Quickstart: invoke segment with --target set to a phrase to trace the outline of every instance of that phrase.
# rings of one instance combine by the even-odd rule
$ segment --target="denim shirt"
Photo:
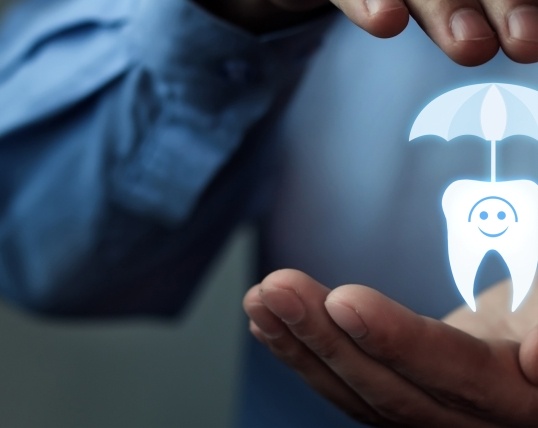
[[[247,133],[290,93],[321,38],[328,20],[258,38],[215,18],[186,0],[25,0],[11,10],[0,29],[0,294],[29,310],[58,315],[93,316],[132,314],[172,315],[178,311],[189,296],[202,272],[236,224],[249,218],[259,207],[271,146],[265,143],[245,140]]]

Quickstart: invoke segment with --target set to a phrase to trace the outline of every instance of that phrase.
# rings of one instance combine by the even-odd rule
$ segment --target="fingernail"
[[[512,38],[524,41],[538,42],[538,7],[527,5],[525,6],[520,6],[511,11],[508,17],[508,27],[510,35]]]
[[[304,318],[306,311],[304,305],[297,294],[293,291],[284,289],[269,289],[267,290],[262,288],[260,291],[261,298],[263,302],[267,307],[272,312],[283,321],[287,324],[293,325],[298,323]]]
[[[352,337],[356,339],[362,339],[367,335],[368,331],[367,327],[360,315],[352,308],[339,302],[328,300],[325,303],[326,308],[330,315],[337,325],[345,331]]]
[[[456,41],[469,41],[487,39],[495,36],[495,34],[489,25],[484,16],[474,9],[470,8],[463,8],[465,9],[460,9],[453,14],[450,21],[450,26],[453,36]]]
[[[399,0],[365,0],[365,4],[368,11],[370,15],[374,15],[380,12],[385,12],[398,9],[404,7],[403,3]]]

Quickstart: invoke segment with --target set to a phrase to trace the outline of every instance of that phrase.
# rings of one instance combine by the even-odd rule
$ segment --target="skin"
[[[332,4],[338,8],[355,24],[375,36],[380,37],[393,37],[403,31],[407,24],[410,16],[414,18],[429,36],[451,59],[462,65],[473,66],[487,62],[501,49],[514,61],[525,63],[538,62],[538,1],[533,0],[359,0],[332,0]],[[254,33],[261,33],[296,24],[309,19],[325,11],[331,4],[325,0],[229,0],[225,2],[216,2],[212,0],[197,0],[201,5],[224,18]]]
[[[273,272],[244,297],[244,307],[249,317],[251,333],[316,390],[356,420],[378,426],[493,427],[503,426],[522,427],[538,426],[538,329],[533,327],[538,319],[538,292],[532,291],[516,313],[509,312],[511,287],[507,281],[496,285],[477,298],[478,310],[475,314],[465,307],[461,307],[440,321],[419,315],[372,289],[358,285],[344,285],[332,291],[302,272],[291,270]]]

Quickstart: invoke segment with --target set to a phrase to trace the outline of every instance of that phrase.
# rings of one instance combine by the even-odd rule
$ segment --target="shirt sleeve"
[[[246,133],[259,122],[299,77],[330,20],[321,21],[259,39],[218,20],[186,0],[55,0],[26,0],[11,12],[0,31],[0,250],[0,292],[10,300],[35,311],[68,315],[175,314],[230,230],[245,214],[241,203],[230,204],[231,198],[245,193],[252,184],[262,148],[244,143]]]

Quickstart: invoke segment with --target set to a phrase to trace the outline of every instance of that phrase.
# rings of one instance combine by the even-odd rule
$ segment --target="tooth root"
[[[530,276],[524,277],[512,275],[513,292],[512,305],[511,311],[514,312],[523,301],[532,285],[534,277],[534,270]]]
[[[501,251],[500,253],[508,267],[512,281],[512,288],[513,292],[511,309],[513,313],[523,301],[531,287],[536,273],[536,266],[537,254],[522,254],[521,251],[515,252]],[[527,248],[522,248],[525,250],[530,250]],[[530,257],[532,261],[528,261]]]
[[[476,305],[474,295],[474,286],[476,274],[483,257],[483,254],[471,251],[468,251],[469,247],[462,243],[458,245],[454,242],[459,237],[452,237],[451,245],[449,245],[449,259],[455,283],[460,293],[473,312],[476,312]]]

